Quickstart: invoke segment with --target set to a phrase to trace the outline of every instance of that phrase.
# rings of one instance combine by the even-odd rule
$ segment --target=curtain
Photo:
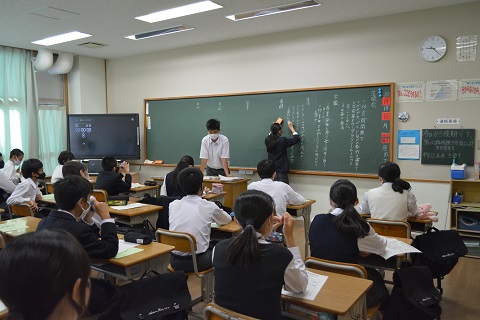
[[[37,99],[36,88],[31,52],[27,50],[0,46],[0,152],[2,152],[5,158],[8,158],[11,149],[16,148],[23,150],[26,158],[38,157],[38,145],[37,138],[38,130],[37,125],[38,121],[35,109]]]
[[[66,115],[66,107],[57,105],[39,105],[37,109],[38,113],[38,140],[39,154],[40,158],[43,163],[43,168],[47,175],[51,175],[58,163],[58,156],[61,151],[67,150],[67,137],[65,133],[67,132]]]

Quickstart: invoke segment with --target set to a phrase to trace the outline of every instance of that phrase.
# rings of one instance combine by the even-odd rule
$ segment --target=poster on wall
[[[420,130],[398,130],[398,153],[397,158],[400,160],[420,160]]]
[[[424,100],[425,90],[425,82],[412,82],[410,83],[402,83],[396,84],[396,101],[405,102],[421,102]]]
[[[458,92],[458,80],[440,80],[438,81],[428,81],[426,85],[426,101],[453,101],[457,100]]]
[[[458,62],[471,61],[476,60],[477,50],[477,35],[468,35],[466,36],[460,36],[456,38],[456,57]]]
[[[461,80],[459,81],[459,85],[458,98],[461,100],[480,100],[480,78],[478,79]]]

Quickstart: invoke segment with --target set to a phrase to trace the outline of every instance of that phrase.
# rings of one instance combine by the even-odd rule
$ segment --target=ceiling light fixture
[[[167,20],[179,17],[185,16],[217,9],[224,7],[211,1],[202,1],[200,2],[160,11],[137,17],[135,19],[141,20],[150,23]]]
[[[158,36],[170,34],[194,29],[193,27],[185,25],[181,25],[179,26],[171,27],[167,28],[143,33],[129,36],[125,37],[125,38],[133,40],[138,40],[145,39]]]
[[[309,1],[304,1],[295,3],[287,4],[269,8],[263,9],[237,14],[226,16],[229,20],[237,21],[254,18],[270,15],[292,11],[302,9],[320,6],[321,4],[317,2],[312,0],[307,0]]]
[[[72,31],[74,32],[71,32],[43,39],[31,42],[34,44],[37,44],[45,46],[49,46],[57,44],[76,40],[88,37],[91,37],[92,35],[76,31]]]

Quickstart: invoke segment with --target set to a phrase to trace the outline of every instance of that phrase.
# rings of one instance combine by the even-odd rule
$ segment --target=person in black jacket
[[[178,197],[180,198],[186,196],[186,194],[179,186],[177,182],[177,177],[180,171],[188,167],[194,167],[194,160],[190,155],[186,155],[181,158],[176,167],[174,171],[169,172],[165,177],[164,182],[161,188],[161,195],[172,197]]]
[[[276,122],[271,125],[270,131],[269,135],[265,139],[265,144],[267,149],[268,155],[268,160],[274,161],[276,169],[276,174],[275,181],[280,181],[289,184],[288,173],[289,168],[289,164],[287,154],[287,148],[288,148],[300,142],[301,138],[295,130],[292,122],[288,120],[288,126],[292,134],[291,138],[282,137],[282,126]]]
[[[100,172],[97,178],[95,185],[95,189],[102,189],[106,191],[109,196],[115,196],[122,192],[127,192],[131,189],[132,178],[129,172],[129,163],[123,162],[119,166],[115,157],[106,157],[102,159],[102,165],[103,171]]]

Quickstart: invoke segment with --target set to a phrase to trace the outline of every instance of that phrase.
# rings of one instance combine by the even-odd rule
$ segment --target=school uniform
[[[118,251],[118,245],[117,228],[114,222],[114,219],[109,219],[103,220],[101,224],[100,239],[97,233],[93,231],[91,226],[82,221],[77,221],[76,217],[69,212],[62,210],[51,211],[48,217],[41,220],[37,228],[37,232],[44,229],[51,230],[65,230],[72,234],[80,243],[90,257],[91,258],[99,258],[108,259],[114,257]]]
[[[341,262],[358,264],[359,260],[359,253],[362,252],[377,254],[384,252],[387,242],[385,238],[378,235],[371,226],[368,233],[364,238],[358,238],[350,234],[344,234],[339,232],[335,227],[333,221],[334,217],[340,215],[344,210],[336,207],[331,213],[316,215],[311,224],[309,234],[309,239],[311,256],[323,259]],[[378,302],[385,302],[388,298],[388,292],[382,278],[376,269],[370,268],[366,268],[370,280],[374,281],[374,285],[367,293],[367,304],[370,306]]]
[[[11,181],[15,184],[17,185],[21,180],[21,176],[19,172],[18,174],[16,171],[14,162],[12,160],[8,160],[5,164],[4,168],[2,169],[3,174]]]
[[[1,219],[9,217],[7,213],[5,213],[8,212],[8,205],[6,204],[6,200],[15,189],[16,187],[14,183],[10,180],[2,173],[0,171],[0,208],[5,210],[6,212],[4,213]]]
[[[275,209],[278,216],[282,216],[287,211],[286,204],[296,205],[300,205],[305,203],[306,199],[298,193],[293,190],[289,185],[278,181],[274,181],[270,178],[266,178],[259,181],[248,184],[247,190],[257,190],[262,191],[270,195],[273,199],[275,203]]]
[[[402,220],[406,221],[408,217],[415,216],[418,210],[416,198],[413,193],[408,190],[403,190],[403,193],[395,192],[392,188],[392,182],[385,182],[380,187],[369,190],[365,193],[360,206],[360,211],[367,214],[370,213],[372,218],[388,220]]]
[[[164,182],[161,188],[161,195],[172,197],[183,197],[187,195],[181,189],[178,185],[179,184],[175,185],[174,186],[172,177],[173,175],[173,171],[168,173],[165,177]]]
[[[227,239],[220,242],[215,246],[213,260],[215,276],[215,301],[218,305],[249,316],[261,319],[281,319],[280,303],[282,287],[285,283],[285,289],[292,292],[301,292],[305,290],[308,282],[308,275],[300,255],[298,247],[288,248],[266,242],[258,232],[259,244],[262,257],[257,265],[251,268],[236,267],[228,262],[228,246],[233,239]]]
[[[289,171],[289,164],[287,152],[287,148],[288,148],[300,142],[301,138],[296,132],[292,134],[291,138],[281,137],[283,136],[277,137],[275,143],[271,149],[267,149],[268,155],[268,160],[275,162],[276,171],[277,175],[275,179],[277,181],[281,181],[287,184],[289,184],[288,176],[287,172]],[[266,146],[269,139],[269,135],[265,139]]]
[[[27,178],[17,185],[15,189],[7,200],[7,204],[8,206],[19,204],[23,204],[31,200],[35,201],[37,195],[42,195],[35,182],[31,178]]]
[[[201,144],[200,157],[202,159],[208,159],[206,171],[208,175],[216,175],[220,174],[224,175],[226,174],[223,167],[221,160],[223,158],[229,159],[229,141],[227,137],[221,134],[220,133],[218,138],[214,143],[211,139],[209,135],[205,136],[202,140]]]
[[[62,171],[63,165],[58,164],[54,170],[51,177],[51,183],[54,183],[62,179],[63,179],[63,175]]]
[[[195,237],[197,244],[197,252],[196,250],[198,269],[205,270],[211,267],[211,251],[208,250],[209,246],[211,229],[211,223],[215,222],[221,225],[231,222],[230,215],[218,207],[215,203],[207,201],[196,195],[187,195],[180,200],[176,200],[170,203],[169,208],[169,227],[171,231],[187,232],[191,234]],[[192,255],[178,251],[172,251],[170,262],[175,270],[182,270],[188,272],[193,272]]]
[[[108,194],[108,196],[115,196],[122,192],[127,192],[131,189],[132,178],[130,174],[125,174],[125,181],[123,181],[123,174],[112,171],[101,171],[98,176],[94,188],[97,189],[101,189],[105,190]]]

